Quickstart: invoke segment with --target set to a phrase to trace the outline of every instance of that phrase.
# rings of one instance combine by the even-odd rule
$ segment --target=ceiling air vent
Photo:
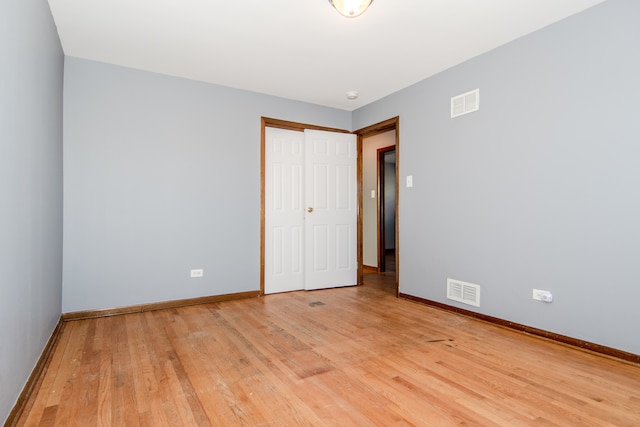
[[[474,90],[451,98],[451,118],[456,117],[479,110],[479,89]]]
[[[447,298],[459,302],[477,307],[480,307],[480,286],[478,285],[447,278]]]

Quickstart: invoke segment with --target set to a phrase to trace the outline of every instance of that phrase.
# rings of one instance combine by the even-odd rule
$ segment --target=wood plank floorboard
[[[594,354],[395,297],[394,272],[365,274],[365,286],[306,292],[294,292],[249,299],[66,322],[47,369],[17,424],[24,426],[462,426],[640,426],[640,366]]]

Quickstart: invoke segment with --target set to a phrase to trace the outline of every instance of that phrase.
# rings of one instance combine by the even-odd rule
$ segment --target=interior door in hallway
[[[300,132],[266,127],[265,135],[265,293],[355,285],[357,281],[357,215],[356,136],[351,134],[311,130]]]

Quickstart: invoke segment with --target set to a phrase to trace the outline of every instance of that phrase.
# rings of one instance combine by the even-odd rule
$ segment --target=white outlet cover
[[[203,269],[192,269],[190,272],[190,277],[193,278],[203,277]]]
[[[533,299],[539,301],[548,302],[552,302],[553,300],[553,296],[551,292],[549,291],[543,290],[533,289],[532,296]]]

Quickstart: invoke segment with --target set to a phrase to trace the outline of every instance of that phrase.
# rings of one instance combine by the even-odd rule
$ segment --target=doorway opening
[[[399,221],[398,217],[399,195],[399,116],[354,132],[358,135],[358,146],[360,157],[359,173],[361,221],[360,258],[363,262],[362,274],[367,274],[368,282],[388,282],[392,280],[392,287],[397,297],[399,293]],[[358,282],[363,283],[363,275]]]
[[[395,246],[396,186],[396,154],[395,145],[377,149],[378,202],[377,207],[378,243],[378,272],[386,272],[388,264],[391,271],[395,271],[395,255],[396,250]]]

